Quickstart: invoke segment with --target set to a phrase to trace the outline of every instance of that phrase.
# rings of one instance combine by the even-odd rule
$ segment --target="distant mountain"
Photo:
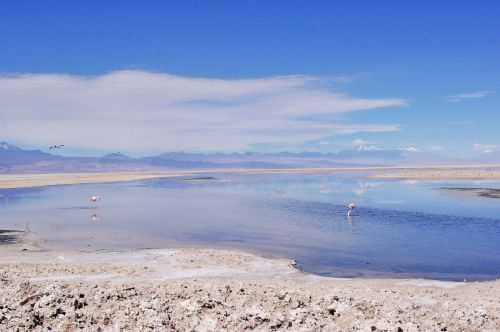
[[[0,142],[0,152],[1,150],[6,151],[20,151],[21,149],[17,147],[6,142]]]
[[[21,173],[44,172],[77,172],[100,171],[125,170],[131,170],[138,169],[134,162],[128,162],[129,157],[119,154],[111,154],[100,158],[88,157],[68,157],[55,155],[38,150],[25,150],[6,142],[0,142],[0,173]]]
[[[42,161],[46,161],[58,159],[59,157],[43,152],[39,150],[24,150],[16,146],[10,144],[6,142],[0,142],[0,171],[11,168],[14,166],[26,164],[31,164],[36,163]]]
[[[5,142],[0,142],[0,173],[66,172],[82,172],[144,170],[182,169],[244,168],[281,168],[304,167],[346,167],[376,165],[385,165],[401,161],[403,157],[400,150],[378,150],[370,151],[348,150],[335,153],[305,152],[301,153],[284,152],[274,153],[215,153],[211,154],[197,153],[171,152],[149,157],[134,158],[118,152],[105,155],[101,157],[76,157],[58,156],[38,150],[25,150]]]
[[[110,153],[98,159],[103,162],[129,162],[133,160],[134,159],[130,157],[121,153]]]
[[[383,149],[377,150],[367,150],[353,149],[351,150],[343,150],[336,154],[336,158],[341,160],[350,159],[354,159],[368,161],[368,160],[391,161],[399,161],[404,159],[404,153],[400,150]]]

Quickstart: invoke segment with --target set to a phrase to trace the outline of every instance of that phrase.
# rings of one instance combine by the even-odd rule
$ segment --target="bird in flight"
[[[62,149],[64,146],[64,144],[60,144],[62,145],[55,145],[49,146],[49,150],[58,149]]]

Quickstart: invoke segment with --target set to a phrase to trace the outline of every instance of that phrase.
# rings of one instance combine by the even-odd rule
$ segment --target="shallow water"
[[[225,175],[199,180],[166,179],[127,183],[62,186],[30,189],[0,190],[0,229],[26,229],[40,239],[42,245],[56,249],[72,248],[88,250],[144,248],[154,248],[174,246],[204,246],[245,249],[271,255],[295,258],[303,269],[309,272],[339,277],[360,276],[420,277],[455,280],[477,280],[500,278],[500,200],[438,189],[444,187],[500,188],[500,182],[445,181],[427,182],[374,180],[355,175],[296,175]],[[345,206],[350,202],[356,202],[355,215],[348,219]],[[88,201],[93,194],[104,198],[95,204]]]

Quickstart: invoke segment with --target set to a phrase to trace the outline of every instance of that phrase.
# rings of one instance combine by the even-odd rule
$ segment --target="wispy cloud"
[[[352,145],[359,151],[373,151],[382,150],[382,148],[369,141],[367,141],[363,139],[356,139],[352,141]]]
[[[372,144],[372,143],[363,139],[355,139],[352,141],[352,145],[357,146],[362,146]]]
[[[450,102],[460,102],[464,100],[473,99],[480,99],[488,96],[495,93],[495,91],[485,90],[473,92],[468,93],[464,93],[448,96],[447,99]]]
[[[118,149],[126,151],[165,150],[235,150],[259,143],[287,143],[302,142],[334,135],[364,132],[383,132],[399,130],[399,126],[394,124],[348,125],[318,121],[303,121],[299,119],[312,115],[332,114],[370,110],[389,107],[403,107],[407,103],[401,98],[360,98],[326,88],[321,78],[306,76],[286,76],[239,80],[210,79],[186,77],[140,71],[119,71],[92,77],[52,74],[0,76],[0,137],[26,144],[50,144],[59,143],[81,148]]]
[[[414,146],[407,146],[403,147],[400,147],[399,150],[401,151],[415,153],[413,152],[418,152],[422,151],[418,148]]]
[[[481,144],[477,143],[473,145],[473,149],[476,151],[487,154],[495,152],[499,150],[499,146],[494,144]]]

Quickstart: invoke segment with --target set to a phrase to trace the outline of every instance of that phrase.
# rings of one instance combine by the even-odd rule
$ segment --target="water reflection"
[[[1,197],[9,197],[0,206],[0,228],[21,229],[29,221],[34,235],[44,240],[46,246],[55,248],[68,247],[79,249],[119,249],[195,245],[239,248],[295,258],[305,270],[335,276],[366,275],[388,275],[430,277],[459,280],[493,278],[500,276],[500,222],[498,218],[498,201],[483,199],[466,199],[445,194],[436,188],[464,183],[380,181],[347,176],[303,175],[258,175],[254,176],[228,176],[218,181],[187,181],[171,179],[126,183],[68,186],[44,188],[33,191],[0,191]],[[356,202],[356,213],[348,218],[346,205],[350,202]],[[97,193],[107,198],[95,205],[88,200]],[[481,186],[500,187],[497,183],[485,183]]]

